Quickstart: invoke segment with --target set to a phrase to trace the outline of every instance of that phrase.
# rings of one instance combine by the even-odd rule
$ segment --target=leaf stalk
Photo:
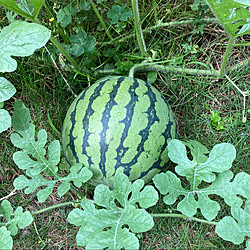
[[[181,214],[151,214],[152,217],[166,217],[181,218],[188,220],[195,221],[208,224],[213,225],[217,225],[218,222],[210,221],[202,219],[201,219],[194,217],[189,217],[185,215]]]

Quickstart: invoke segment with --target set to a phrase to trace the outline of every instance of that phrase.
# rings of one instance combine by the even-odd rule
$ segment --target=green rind
[[[142,178],[147,182],[157,173],[166,169],[166,164],[168,160],[166,145],[169,139],[176,137],[176,124],[173,113],[168,104],[157,89],[141,80],[129,77],[113,77],[99,80],[80,94],[71,105],[66,115],[63,128],[62,137],[62,142],[63,148],[66,158],[71,165],[80,162],[89,167],[94,174],[94,179],[91,181],[95,184],[102,183],[112,186],[113,178],[116,174],[123,172],[129,176],[130,180]]]

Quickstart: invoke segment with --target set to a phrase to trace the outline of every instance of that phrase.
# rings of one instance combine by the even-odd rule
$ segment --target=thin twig
[[[12,196],[16,194],[15,190],[16,192],[16,189],[15,189],[11,191],[11,193],[4,197],[0,198],[0,201],[7,199]]]
[[[233,80],[226,75],[225,76],[230,83],[243,95],[243,106],[242,117],[243,115],[242,120],[242,121],[244,124],[247,120],[246,109],[246,97],[249,96],[249,91],[242,91],[233,81]]]
[[[49,55],[54,65],[58,71],[68,87],[71,92],[74,96],[75,97],[77,96],[74,92],[70,86],[68,82],[61,71],[57,65],[50,52],[45,45],[45,48]]]

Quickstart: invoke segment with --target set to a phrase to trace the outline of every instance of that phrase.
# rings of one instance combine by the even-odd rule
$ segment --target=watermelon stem
[[[157,29],[168,27],[186,25],[193,25],[201,23],[218,23],[218,22],[216,18],[205,18],[201,19],[190,19],[181,21],[165,22],[167,23],[161,22],[160,22],[153,26],[148,27],[142,30],[142,33],[147,33]],[[115,43],[120,43],[132,38],[136,36],[136,34],[132,33],[133,34],[129,33],[127,35],[119,36],[115,38],[111,41],[105,42],[98,42],[95,44],[99,44],[103,46]]]
[[[149,57],[149,53],[148,55],[143,34],[140,21],[140,16],[138,4],[138,0],[131,0],[133,14],[134,18],[134,22],[136,35],[137,40],[142,56]]]
[[[235,39],[233,38],[235,37],[230,37],[226,50],[223,60],[221,67],[221,68],[220,72],[221,76],[225,75],[225,71],[226,65],[227,64],[231,49],[233,45]]]
[[[129,75],[130,77],[134,77],[135,72],[145,72],[152,71],[169,72],[173,72],[189,74],[194,75],[203,75],[220,76],[220,71],[216,70],[205,70],[195,69],[180,67],[168,66],[158,65],[155,63],[142,63],[140,64],[134,65],[130,70]]]
[[[197,218],[195,217],[191,217],[181,214],[151,214],[152,217],[166,217],[181,218],[192,221],[195,221],[208,224],[213,225],[217,225],[218,222],[210,221],[202,219]]]

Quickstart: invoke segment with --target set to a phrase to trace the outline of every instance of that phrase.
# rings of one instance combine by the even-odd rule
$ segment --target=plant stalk
[[[234,37],[230,37],[226,50],[223,60],[221,67],[220,74],[222,76],[226,75],[225,74],[225,72],[226,64],[227,64],[231,49],[233,45],[235,37],[234,39]]]
[[[193,217],[189,217],[181,214],[151,214],[152,217],[166,217],[181,218],[185,219],[199,222],[208,224],[213,225],[217,225],[217,222],[209,221]]]
[[[206,18],[204,19],[196,20],[198,19],[192,19],[181,21],[177,21],[164,23],[160,23],[156,25],[143,29],[142,32],[145,33],[152,31],[156,29],[167,27],[182,25],[189,25],[201,23],[217,23],[217,19],[215,18]],[[111,44],[115,42],[123,42],[137,35],[133,33],[128,35],[129,34],[122,36],[124,37],[118,37],[108,42],[102,42],[101,45],[106,45]]]
[[[171,72],[184,73],[194,75],[205,75],[216,76],[220,76],[220,71],[214,70],[203,70],[186,68],[182,67],[166,66],[154,64],[138,64],[136,65],[130,69],[129,75],[130,77],[134,77],[135,72],[143,72],[154,71],[167,72]]]
[[[70,205],[72,206],[77,203],[81,203],[79,202],[66,202],[64,203],[56,204],[56,205],[48,207],[45,208],[34,212],[31,212],[32,216],[45,212],[46,212],[53,209],[59,208],[65,206],[70,206]]]
[[[142,56],[149,57],[149,54],[147,52],[145,43],[141,26],[140,19],[139,8],[138,4],[138,0],[131,0],[132,5],[132,9],[134,18],[134,24],[135,28],[136,36],[140,51],[141,51]]]
[[[90,3],[94,11],[98,18],[106,33],[110,40],[113,40],[113,38],[106,26],[97,8],[96,7],[95,2],[94,4],[93,0],[89,0]]]

